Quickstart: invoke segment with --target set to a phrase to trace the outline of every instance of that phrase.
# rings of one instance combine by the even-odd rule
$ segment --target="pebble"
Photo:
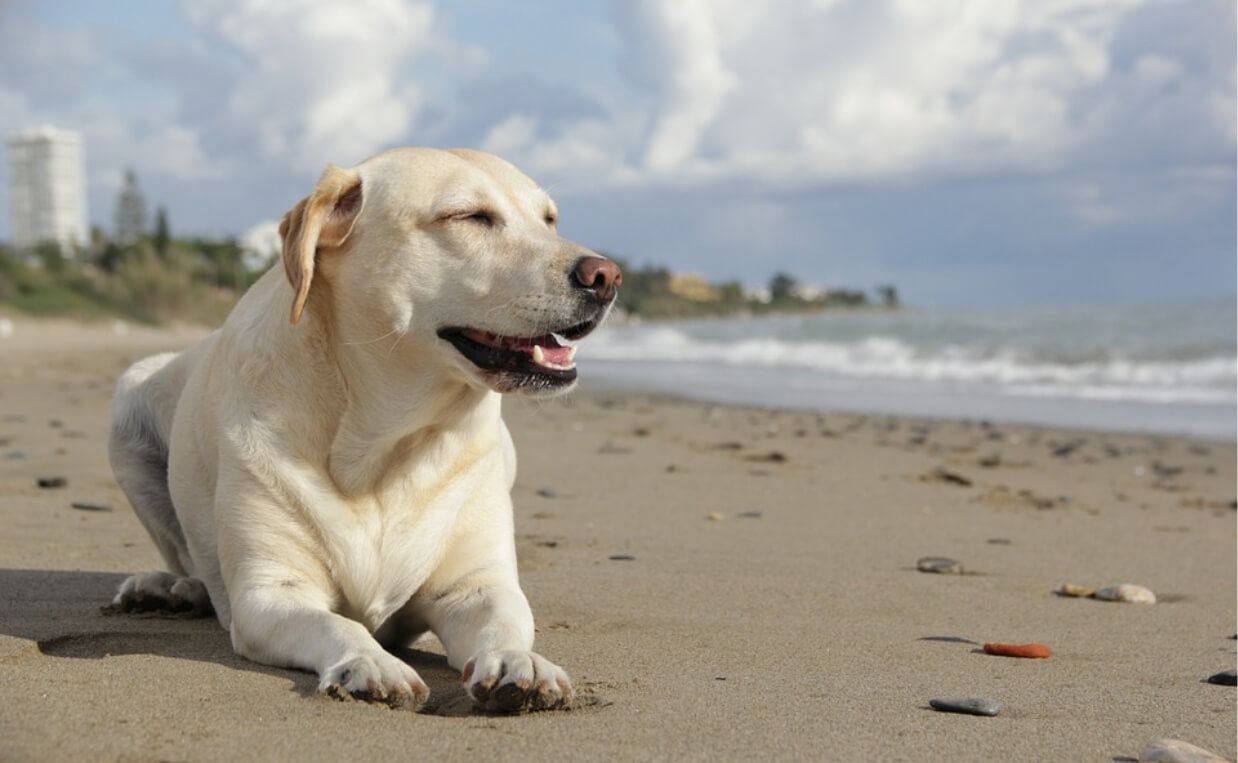
[[[916,569],[922,572],[945,574],[958,574],[963,572],[963,567],[959,561],[946,557],[931,556],[919,558],[916,562]]]
[[[996,716],[1000,711],[1000,704],[996,701],[983,698],[960,698],[956,699],[940,698],[934,698],[929,701],[930,706],[937,711],[986,716]]]
[[[1232,686],[1238,685],[1238,671],[1234,670],[1227,670],[1212,675],[1207,678],[1207,682],[1214,684]]]
[[[1148,588],[1132,584],[1119,584],[1121,585],[1106,587],[1098,590],[1091,596],[1097,600],[1144,604],[1154,604],[1157,596]]]
[[[1160,763],[1228,763],[1226,759],[1207,750],[1181,740],[1165,738],[1153,741],[1144,746],[1139,757],[1139,762]]]
[[[39,488],[46,489],[52,489],[65,487],[67,484],[67,479],[61,476],[52,476],[50,477],[41,477],[37,479],[37,484]]]
[[[765,463],[786,463],[789,459],[785,454],[780,451],[771,451],[764,454],[756,454],[745,457],[747,461]]]
[[[751,518],[758,519],[763,517],[763,512],[758,510],[751,510],[738,513],[737,516],[743,518]]]
[[[1095,589],[1070,583],[1065,583],[1055,590],[1057,594],[1070,597],[1087,597],[1091,596],[1095,593]]]
[[[959,474],[949,471],[943,467],[939,467],[925,477],[926,481],[938,481],[963,487],[970,487],[974,484],[971,479]]]
[[[548,487],[544,487],[537,490],[537,495],[546,498],[553,498],[557,497],[557,492],[552,488]]]
[[[609,560],[618,561],[632,561],[636,559],[636,557],[632,555],[628,554],[615,554],[608,556]]]
[[[715,512],[711,512],[706,515],[706,519],[712,521],[723,521],[725,517],[721,513]]]
[[[1026,658],[1049,658],[1052,653],[1048,646],[1041,644],[1015,644],[987,643],[983,645],[983,652],[993,655]]]
[[[78,510],[100,512],[110,512],[113,510],[111,506],[84,502],[71,502],[71,507]]]

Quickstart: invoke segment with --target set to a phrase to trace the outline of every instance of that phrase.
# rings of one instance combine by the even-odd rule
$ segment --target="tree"
[[[131,246],[137,243],[145,231],[146,219],[146,204],[144,196],[138,187],[136,175],[132,169],[126,169],[123,186],[118,196],[116,214],[116,239],[121,245]]]
[[[158,257],[166,259],[170,240],[170,230],[166,210],[161,204],[157,209],[156,213],[155,226],[153,237],[153,244]]]
[[[793,277],[783,272],[778,272],[772,278],[769,285],[770,296],[773,302],[785,301],[796,298],[796,291],[798,284],[797,280]]]

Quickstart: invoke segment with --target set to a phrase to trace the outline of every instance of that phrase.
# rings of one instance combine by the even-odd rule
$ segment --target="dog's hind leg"
[[[177,391],[161,388],[157,373],[176,357],[174,353],[152,356],[135,364],[119,379],[113,405],[113,417],[109,442],[109,457],[114,475],[164,559],[169,572],[149,572],[133,575],[122,584],[112,603],[112,607],[124,611],[161,611],[182,614],[210,615],[213,611],[205,587],[193,577],[186,541],[170,496],[167,474],[168,450],[166,433],[170,427],[170,414],[161,422],[159,407],[162,401],[171,411]],[[171,398],[160,401],[159,395]]]
[[[214,613],[208,593],[203,583],[195,578],[178,576],[165,572],[153,571],[133,574],[123,582],[112,602],[111,609],[126,612],[153,612],[183,615],[193,617],[205,617]]]

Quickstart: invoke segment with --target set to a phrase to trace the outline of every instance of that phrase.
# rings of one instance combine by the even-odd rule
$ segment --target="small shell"
[[[1099,600],[1131,603],[1148,604],[1156,604],[1156,595],[1148,588],[1132,584],[1123,584],[1099,589],[1091,596]]]
[[[983,645],[983,652],[993,655],[1026,658],[1049,658],[1052,653],[1049,647],[1042,644],[1015,644],[987,643]]]
[[[1064,583],[1054,592],[1060,595],[1071,597],[1086,597],[1091,596],[1095,593],[1095,589],[1070,583]]]

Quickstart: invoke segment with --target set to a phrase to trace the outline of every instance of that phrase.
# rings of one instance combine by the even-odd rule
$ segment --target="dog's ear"
[[[338,247],[346,241],[362,209],[363,197],[360,175],[354,170],[346,170],[329,164],[310,196],[297,203],[284,217],[279,227],[282,244],[282,255],[285,271],[294,293],[294,298],[290,319],[294,324],[299,321],[305,306],[314,272],[316,252],[322,247]]]

